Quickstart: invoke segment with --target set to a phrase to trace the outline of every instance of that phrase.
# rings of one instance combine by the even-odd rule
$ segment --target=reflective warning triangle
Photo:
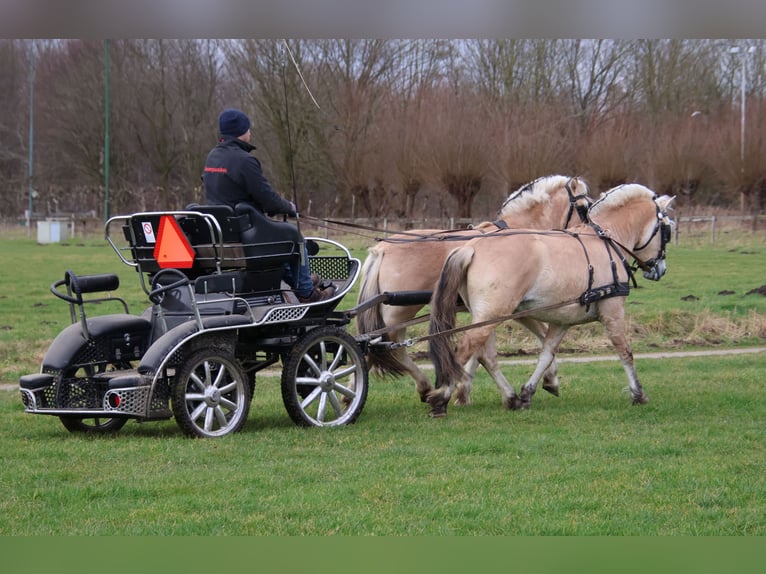
[[[169,215],[163,215],[160,219],[157,241],[153,254],[160,268],[191,268],[194,260],[194,252],[186,237],[180,228],[175,218]]]

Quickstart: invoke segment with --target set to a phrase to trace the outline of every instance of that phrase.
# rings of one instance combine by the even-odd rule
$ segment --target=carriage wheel
[[[245,423],[249,412],[251,396],[249,380],[234,356],[228,352],[218,349],[201,349],[191,355],[179,370],[175,378],[172,390],[172,409],[177,423],[185,434],[194,437],[218,437],[239,431]]]
[[[368,375],[364,355],[357,341],[342,329],[331,325],[311,330],[298,341],[288,354],[283,369],[281,386],[283,401],[289,415],[296,424],[303,426],[339,426],[353,423],[358,418],[366,402],[368,387]]]
[[[128,418],[88,417],[82,417],[70,415],[61,415],[59,418],[65,428],[71,432],[78,432],[98,434],[105,434],[119,431],[127,422]]]

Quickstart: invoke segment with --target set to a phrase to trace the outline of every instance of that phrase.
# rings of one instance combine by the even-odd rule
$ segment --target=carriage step
[[[38,391],[51,386],[54,382],[55,376],[51,374],[43,373],[37,373],[35,374],[24,375],[20,377],[19,384],[20,389],[25,389],[33,392]]]
[[[93,382],[106,384],[109,389],[118,389],[131,388],[148,385],[144,377],[138,373],[137,369],[125,369],[106,372],[97,374],[93,378]]]

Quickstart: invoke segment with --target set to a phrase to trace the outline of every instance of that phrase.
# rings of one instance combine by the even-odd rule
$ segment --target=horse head
[[[508,196],[501,207],[500,216],[512,227],[532,227],[546,229],[563,229],[585,221],[587,209],[591,202],[588,187],[583,178],[560,175],[547,175],[539,178],[524,185]],[[573,217],[576,212],[580,218]]]
[[[590,206],[587,217],[633,257],[637,266],[642,269],[644,277],[657,282],[666,272],[666,247],[671,239],[673,222],[667,214],[675,197],[665,196],[657,196],[655,192],[641,184],[624,184],[603,193],[599,199]]]

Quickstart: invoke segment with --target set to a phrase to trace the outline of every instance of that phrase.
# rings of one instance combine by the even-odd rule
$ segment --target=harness
[[[587,314],[591,304],[607,298],[618,296],[629,296],[630,286],[629,281],[619,282],[617,267],[613,254],[620,260],[634,287],[637,287],[633,269],[621,252],[616,246],[614,241],[605,233],[598,224],[592,222],[588,224],[602,241],[610,261],[610,266],[612,274],[612,283],[593,288],[594,274],[594,269],[590,259],[588,251],[579,234],[562,229],[562,232],[576,239],[583,250],[587,265],[588,279],[588,287],[579,297],[580,304],[584,305]]]

